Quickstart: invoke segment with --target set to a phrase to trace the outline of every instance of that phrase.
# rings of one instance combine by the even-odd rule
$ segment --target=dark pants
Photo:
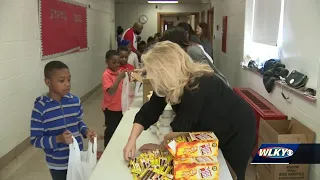
[[[53,180],[66,180],[67,172],[67,170],[54,170],[50,169],[50,173],[52,177]]]
[[[104,111],[105,119],[105,124],[106,128],[104,134],[104,147],[106,147],[111,139],[121,120],[123,116],[122,111],[111,111],[107,109]]]
[[[222,150],[225,158],[228,162],[237,176],[237,180],[245,180],[246,171],[251,154],[254,148],[255,143],[256,139],[255,135],[255,127],[252,127],[236,134],[229,142],[227,146]]]

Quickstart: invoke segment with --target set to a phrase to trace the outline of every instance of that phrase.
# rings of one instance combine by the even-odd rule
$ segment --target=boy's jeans
[[[54,170],[50,169],[50,172],[53,180],[66,180],[67,172],[67,170]]]

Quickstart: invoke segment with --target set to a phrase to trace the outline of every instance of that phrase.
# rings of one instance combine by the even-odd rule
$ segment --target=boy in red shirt
[[[111,139],[121,120],[123,116],[122,111],[121,103],[121,99],[123,79],[126,71],[119,71],[120,63],[120,59],[119,52],[115,50],[109,50],[106,54],[106,61],[107,67],[102,76],[102,86],[104,95],[102,103],[102,109],[104,113],[105,117],[105,124],[106,128],[104,134],[104,146],[106,147]]]
[[[130,72],[134,71],[135,67],[132,65],[128,63],[128,58],[130,53],[129,48],[124,46],[120,46],[118,49],[119,54],[120,58],[120,71],[125,71]]]

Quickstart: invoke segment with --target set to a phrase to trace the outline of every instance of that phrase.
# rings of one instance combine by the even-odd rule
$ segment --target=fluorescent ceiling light
[[[178,3],[178,0],[148,0],[148,3],[159,4],[174,4]]]

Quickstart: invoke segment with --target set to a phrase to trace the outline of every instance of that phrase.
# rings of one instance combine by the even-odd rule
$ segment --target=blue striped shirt
[[[59,170],[63,170],[67,169],[68,165],[69,151],[69,145],[62,143],[56,143],[56,137],[61,134],[66,130],[69,130],[77,140],[82,151],[83,145],[81,134],[85,138],[87,128],[83,120],[83,111],[81,103],[79,98],[70,94],[66,94],[62,99],[60,103],[56,101],[46,95],[38,97],[35,102],[31,117],[31,144],[36,147],[44,149],[46,156],[46,161],[50,169]]]

